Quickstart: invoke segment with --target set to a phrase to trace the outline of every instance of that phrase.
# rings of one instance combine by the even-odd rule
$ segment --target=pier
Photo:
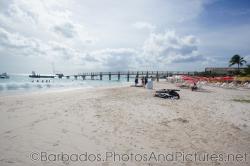
[[[165,78],[169,76],[176,75],[193,75],[196,73],[194,72],[190,72],[172,71],[119,71],[117,72],[86,72],[77,74],[70,76],[64,76],[68,79],[73,76],[75,80],[76,79],[80,79],[85,80],[87,79],[92,80],[103,80],[103,77],[108,77],[108,80],[112,80],[112,77],[115,77],[118,81],[120,80],[122,76],[127,78],[125,79],[129,82],[131,78],[140,77],[144,76],[145,77],[151,77],[151,76],[157,80],[158,82],[160,78]]]

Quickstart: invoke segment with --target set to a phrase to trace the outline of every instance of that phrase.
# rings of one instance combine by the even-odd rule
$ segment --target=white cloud
[[[1,28],[0,29],[0,46],[1,50],[8,51],[12,52],[14,55],[22,55],[26,56],[35,55],[39,55],[43,54],[43,49],[41,48],[41,44],[39,40],[32,38],[26,38],[16,33],[11,33]]]
[[[134,27],[138,29],[148,29],[152,31],[155,30],[155,26],[147,22],[135,22],[137,23],[133,24]]]
[[[35,56],[43,57],[48,60],[52,61],[61,60],[73,60],[71,61],[77,60],[81,56],[79,52],[79,51],[61,43],[56,42],[54,41],[50,41],[44,42],[38,39],[25,37],[19,34],[15,33],[11,33],[1,28],[0,29],[0,50],[2,51],[6,51],[16,56],[28,56],[37,57]]]
[[[0,27],[0,50],[2,50],[10,52],[14,55],[19,56],[28,56],[37,57],[35,56],[43,57],[51,62],[56,61],[64,60],[65,61],[71,61],[72,64],[77,64],[82,65],[82,64],[95,68],[99,67],[100,68],[109,70],[114,69],[112,70],[121,69],[119,70],[127,69],[132,66],[139,61],[135,60],[137,54],[136,50],[129,48],[110,49],[110,48],[90,52],[90,53],[85,52],[81,52],[68,46],[64,44],[53,41],[49,41],[45,43],[39,40],[32,38],[28,38],[16,33],[11,33],[7,31]]]
[[[248,62],[246,63],[250,65],[250,55],[247,55],[242,57],[244,57],[244,59]]]
[[[199,53],[198,48],[199,41],[196,37],[191,35],[183,36],[179,36],[173,31],[167,31],[164,33],[151,33],[144,43],[141,49],[122,48],[114,49],[109,49],[111,48],[100,50],[94,51],[89,54],[92,58],[89,60],[97,64],[95,65],[110,70],[116,70],[141,69],[146,67],[153,66],[160,68],[164,68],[165,64],[178,63],[192,63],[200,61],[208,61],[209,59],[203,56]],[[90,58],[84,59],[86,60]]]
[[[190,35],[181,37],[177,35],[174,31],[167,31],[164,33],[151,33],[144,43],[142,49],[124,48],[109,48],[91,51],[82,51],[71,47],[65,44],[53,41],[44,42],[37,39],[24,37],[19,34],[13,34],[1,28],[0,29],[0,42],[3,49],[11,51],[13,54],[18,55],[41,56],[51,61],[56,61],[60,60],[69,61],[74,64],[82,65],[83,64],[93,69],[106,70],[128,70],[139,69],[148,66],[157,66],[161,67],[171,63],[186,63],[206,60],[198,51],[198,39],[195,37]]]
[[[55,26],[54,29],[54,31],[67,38],[72,38],[76,35],[77,35],[73,25],[70,23],[63,23],[65,24]]]
[[[178,63],[200,61],[206,59],[201,55],[199,54],[198,50],[198,46],[199,40],[195,37],[190,35],[181,37],[177,35],[174,31],[167,31],[164,33],[151,33],[148,39],[144,42],[143,49],[143,53],[147,60],[147,63],[153,63],[161,65],[173,63]]]
[[[81,24],[79,24],[72,19],[72,12],[68,8],[71,1],[67,0],[63,0],[58,3],[58,1],[54,0],[47,1],[43,0],[39,0],[35,1],[31,0],[15,0],[4,3],[6,8],[0,12],[0,27],[7,29],[11,32],[19,33],[26,37],[38,38],[39,40],[46,41],[53,40],[58,42],[62,42],[69,45],[73,46],[79,45],[84,46],[94,42],[96,39],[88,33],[87,29]],[[65,40],[73,38],[75,40]]]
[[[202,39],[202,44],[207,46],[223,48],[236,47],[248,49],[248,43],[247,34],[249,34],[249,27],[237,30],[239,32],[243,31],[248,33],[244,33],[235,35],[235,31],[229,31],[225,33],[225,29],[216,34],[206,33],[206,30],[198,35],[185,35],[195,28],[199,29],[196,18],[202,13],[204,6],[210,0],[175,0],[161,1],[150,0],[146,1],[142,0],[128,0],[123,2],[119,2],[114,0],[104,0],[101,6],[99,1],[93,0],[79,1],[81,0],[53,0],[0,0],[0,43],[1,59],[6,55],[11,56],[20,55],[25,56],[42,57],[51,61],[65,61],[65,63],[73,65],[77,64],[84,69],[95,70],[99,69],[112,70],[142,69],[146,66],[158,66],[163,68],[167,65],[170,66],[171,64],[178,65],[187,64],[191,62],[196,62],[200,65],[212,59],[202,56],[200,50],[200,43],[198,37]],[[170,28],[176,30],[178,34],[173,31],[163,31]],[[67,65],[60,65],[65,70],[69,70]],[[211,54],[215,51],[211,49]],[[182,31],[180,29],[189,29]]]
[[[129,48],[124,48],[112,49],[108,48],[106,49],[94,51],[90,53],[91,56],[96,58],[96,59],[103,68],[109,70],[126,70],[131,69],[138,65],[139,62],[138,55],[139,54],[137,50]]]

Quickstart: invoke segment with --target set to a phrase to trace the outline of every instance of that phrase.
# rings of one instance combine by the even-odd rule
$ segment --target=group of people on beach
[[[150,78],[146,77],[148,76],[144,77],[145,76],[141,77],[141,86],[148,89],[153,89],[153,77],[151,76]],[[139,82],[139,78],[137,75],[135,78],[135,86],[138,86]]]
[[[41,80],[42,83],[46,82],[47,83],[51,81],[49,80]],[[30,82],[34,83],[35,82],[39,82],[39,80],[35,80],[37,81],[33,80]]]

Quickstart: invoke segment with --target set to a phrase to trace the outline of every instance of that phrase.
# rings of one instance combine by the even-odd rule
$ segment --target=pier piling
[[[129,80],[130,74],[128,70],[127,77],[127,82],[129,82]]]
[[[120,72],[118,72],[118,81],[120,81]]]
[[[159,82],[159,75],[158,70],[156,74],[157,82]]]
[[[109,72],[109,80],[111,80],[111,72]]]
[[[91,73],[91,80],[94,80],[94,75],[95,74]]]
[[[103,76],[101,71],[100,76],[100,80],[102,80],[102,76]]]

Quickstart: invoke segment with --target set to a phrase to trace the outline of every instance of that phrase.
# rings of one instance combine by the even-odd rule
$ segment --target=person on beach
[[[143,76],[141,79],[142,85],[145,89],[145,80]]]
[[[147,85],[147,89],[153,89],[153,78],[152,75],[148,81]]]
[[[136,76],[135,79],[135,86],[139,85],[138,84],[138,76]]]
[[[194,81],[194,84],[191,88],[192,91],[199,89],[198,88],[196,83]]]
[[[146,75],[145,80],[145,85],[147,85],[148,81],[148,77]]]

